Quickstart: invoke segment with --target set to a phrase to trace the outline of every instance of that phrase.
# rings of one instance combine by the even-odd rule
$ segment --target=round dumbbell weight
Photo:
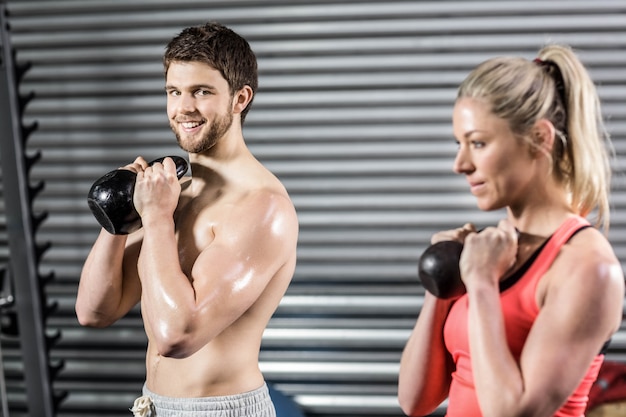
[[[133,204],[133,197],[136,178],[136,172],[124,169],[119,169],[109,172],[94,182],[88,194],[87,202],[90,209],[97,221],[107,232],[117,235],[129,234],[141,228],[141,219]],[[177,156],[169,156],[175,162],[178,180],[188,171],[188,163],[184,158]],[[162,161],[167,157],[162,157],[150,162],[149,165]]]
[[[441,241],[428,247],[421,256],[418,263],[418,272],[420,281],[427,291],[439,298],[445,299],[454,298],[464,294],[466,290],[461,278],[459,264],[461,253],[463,248],[463,244],[457,241]]]

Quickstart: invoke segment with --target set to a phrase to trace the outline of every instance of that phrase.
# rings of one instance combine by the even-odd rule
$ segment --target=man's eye
[[[169,95],[174,96],[179,96],[180,94],[180,92],[175,90],[172,90],[168,92]]]
[[[206,96],[210,95],[210,92],[207,90],[198,90],[196,93],[196,95],[201,96]]]

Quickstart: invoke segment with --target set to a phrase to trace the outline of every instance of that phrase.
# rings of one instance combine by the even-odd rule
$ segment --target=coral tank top
[[[539,311],[535,296],[538,283],[553,262],[563,245],[578,231],[591,225],[582,217],[573,217],[566,220],[559,228],[531,257],[515,274],[500,283],[500,295],[508,345],[514,357],[519,361],[528,334]],[[468,298],[466,293],[457,300],[451,309],[444,327],[444,338],[446,346],[454,361],[457,369],[453,372],[448,401],[447,417],[482,417],[475,390],[469,348],[468,325]],[[553,417],[583,417],[590,389],[598,374],[604,355],[599,353],[591,364],[585,376],[575,391]]]

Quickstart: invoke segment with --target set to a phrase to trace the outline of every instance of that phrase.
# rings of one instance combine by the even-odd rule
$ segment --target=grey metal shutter
[[[26,122],[36,121],[40,124],[27,143],[30,151],[42,150],[42,158],[32,169],[33,181],[44,180],[45,187],[34,206],[50,213],[36,238],[53,242],[42,261],[42,269],[55,272],[55,280],[46,287],[46,295],[60,304],[46,325],[62,333],[50,356],[65,363],[54,386],[69,393],[59,408],[59,416],[126,416],[143,383],[145,338],[138,311],[106,330],[91,330],[78,327],[73,308],[80,268],[99,229],[87,208],[85,196],[94,179],[142,154],[147,158],[180,153],[167,126],[160,59],[166,41],[186,26],[218,19],[248,38],[259,59],[260,88],[243,132],[254,154],[283,180],[297,207],[301,226],[299,261],[292,285],[266,332],[260,359],[266,379],[287,394],[293,396],[309,416],[401,416],[395,395],[400,354],[421,307],[423,291],[416,277],[416,262],[433,232],[472,221],[482,225],[493,224],[503,213],[479,213],[462,179],[450,172],[455,148],[450,123],[455,88],[474,65],[492,56],[515,54],[531,58],[546,41],[567,42],[577,49],[597,82],[617,153],[611,239],[619,258],[626,261],[626,183],[622,173],[626,159],[626,4],[622,0],[430,1],[183,0],[178,2],[161,0],[7,0],[17,61],[33,63],[19,88],[36,95],[26,109]],[[20,350],[13,337],[3,336],[2,343],[12,415],[24,415],[25,402]],[[607,359],[626,361],[626,331],[616,336]],[[2,240],[0,261],[7,263],[6,239]]]

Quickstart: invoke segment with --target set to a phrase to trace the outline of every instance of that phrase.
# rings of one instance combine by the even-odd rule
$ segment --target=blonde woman
[[[401,408],[410,416],[428,415],[448,397],[447,417],[584,416],[588,393],[603,360],[603,350],[621,324],[625,284],[621,266],[608,241],[610,170],[607,153],[609,141],[604,133],[598,97],[593,83],[579,59],[568,46],[552,45],[544,47],[533,61],[510,56],[491,59],[476,67],[460,86],[453,113],[453,131],[459,145],[453,170],[465,177],[481,211],[506,208],[507,218],[479,233],[472,224],[435,234],[430,241],[457,240],[464,244],[459,267],[467,292],[453,300],[438,299],[427,293],[418,319],[401,358],[398,395]],[[593,213],[593,225],[586,219]]]

